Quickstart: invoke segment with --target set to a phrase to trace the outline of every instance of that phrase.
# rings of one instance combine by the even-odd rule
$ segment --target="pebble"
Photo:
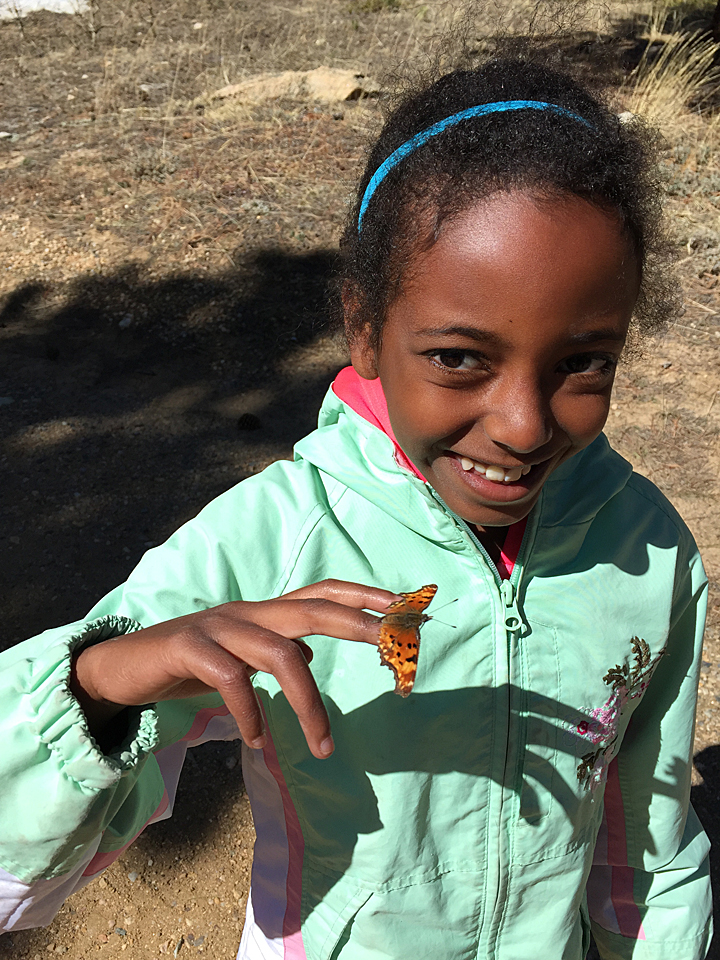
[[[668,361],[665,361],[661,362],[661,367],[664,369],[668,369],[672,366],[672,362]]]
[[[135,882],[138,878],[138,873],[134,871],[128,873],[128,878],[130,882]]]
[[[243,430],[254,430],[261,429],[262,425],[260,418],[253,414],[249,413],[245,413],[240,416],[237,423],[238,429]]]
[[[226,767],[230,770],[234,769],[238,763],[237,757],[231,756],[226,759],[225,763]]]
[[[6,131],[0,131],[0,139],[4,139],[11,138],[12,134],[10,132]]]
[[[114,932],[118,935],[124,937],[127,935],[127,931],[123,928],[119,927],[115,927],[115,928]]]
[[[127,329],[131,325],[132,321],[132,317],[130,314],[126,314],[119,322],[118,325],[119,329]]]
[[[0,406],[8,405],[13,403],[14,402],[14,398],[8,397],[0,397]]]

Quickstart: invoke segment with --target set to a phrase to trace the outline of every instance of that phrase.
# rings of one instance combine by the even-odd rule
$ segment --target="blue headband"
[[[369,203],[376,190],[388,173],[393,169],[407,156],[423,145],[430,139],[448,128],[468,119],[493,113],[528,109],[549,111],[573,119],[594,130],[594,126],[582,117],[558,105],[541,101],[525,100],[510,100],[474,106],[443,119],[417,134],[400,146],[380,165],[370,180],[362,198],[358,219],[358,232],[360,232],[364,216]]]

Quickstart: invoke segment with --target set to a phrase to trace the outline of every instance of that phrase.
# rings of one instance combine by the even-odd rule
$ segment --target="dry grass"
[[[699,35],[658,34],[656,26],[668,17],[663,7],[653,15],[647,46],[639,64],[626,84],[628,109],[661,126],[668,137],[678,138],[687,133],[687,116],[690,106],[696,116],[711,102],[720,78],[720,70],[716,67],[717,45],[710,37]],[[707,127],[702,135],[707,138]]]

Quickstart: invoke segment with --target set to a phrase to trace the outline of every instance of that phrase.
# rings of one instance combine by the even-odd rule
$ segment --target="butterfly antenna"
[[[453,599],[454,600],[448,601],[441,606],[437,608],[438,611],[442,610],[458,601],[458,597]],[[435,615],[433,612],[433,618],[436,619]]]
[[[451,628],[456,629],[456,625],[450,624],[444,621],[440,620],[433,616],[431,619],[447,627]]]

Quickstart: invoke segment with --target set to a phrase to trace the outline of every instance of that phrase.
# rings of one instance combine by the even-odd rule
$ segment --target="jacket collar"
[[[432,490],[398,445],[390,424],[386,403],[379,380],[365,381],[350,367],[341,371],[326,396],[320,411],[318,428],[295,446],[296,458],[310,461],[325,474],[334,478],[426,538],[445,543],[458,538],[458,529],[451,515],[441,509]],[[539,526],[549,527],[588,523],[616,495],[624,489],[632,473],[631,465],[611,449],[605,435],[600,435],[591,445],[562,464],[546,482],[541,498],[533,511]]]

